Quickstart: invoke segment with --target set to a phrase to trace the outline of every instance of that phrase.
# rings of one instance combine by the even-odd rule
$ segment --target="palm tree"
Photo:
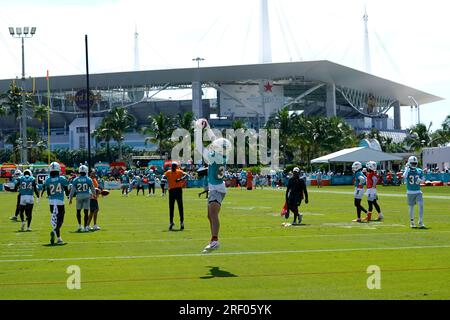
[[[134,128],[136,124],[136,120],[134,116],[129,113],[128,109],[121,107],[113,108],[109,113],[104,119],[105,125],[111,128],[112,138],[118,143],[119,151],[119,160],[123,159],[122,158],[122,145],[124,138],[123,134],[128,130]]]
[[[410,150],[419,151],[424,147],[426,147],[430,146],[431,136],[430,130],[431,126],[431,122],[428,128],[423,124],[418,124],[409,129],[409,136],[405,139],[405,143],[408,145]]]
[[[279,133],[281,153],[283,156],[283,163],[285,166],[287,158],[289,158],[289,140],[293,131],[293,123],[296,115],[290,116],[288,107],[284,107],[277,112],[272,114],[269,118],[268,122],[266,124],[266,129],[279,129]]]
[[[92,136],[96,139],[97,143],[102,142],[100,141],[105,141],[106,145],[106,149],[109,160],[109,162],[113,160],[111,155],[110,148],[110,141],[115,138],[114,137],[118,135],[114,128],[111,127],[106,119],[107,118],[104,118],[101,123],[99,127],[98,127],[94,130]]]
[[[47,120],[48,114],[49,109],[48,106],[42,105],[36,105],[34,108],[33,118],[37,119],[40,122],[44,122],[42,121]]]
[[[144,134],[149,134],[150,136],[145,138],[145,143],[149,142],[153,143],[158,144],[158,150],[161,158],[164,152],[168,152],[170,148],[171,144],[170,140],[172,133],[175,128],[173,119],[164,115],[161,111],[159,114],[148,116],[149,126],[141,129]]]
[[[193,127],[194,115],[192,112],[186,112],[182,114],[178,114],[176,121],[178,127],[181,128],[182,128],[190,132],[193,131]]]
[[[16,119],[20,117],[22,112],[22,94],[24,93],[22,88],[18,87],[13,84],[11,84],[9,89],[6,93],[0,94],[0,115],[12,115]],[[25,105],[30,106],[34,109],[35,105],[34,101],[30,95],[25,94]]]
[[[232,126],[233,131],[234,130],[243,129],[247,129],[247,127],[243,120],[239,119],[237,119],[233,121],[231,126]]]

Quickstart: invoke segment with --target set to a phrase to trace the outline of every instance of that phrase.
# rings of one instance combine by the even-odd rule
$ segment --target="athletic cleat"
[[[415,221],[411,221],[410,226],[410,228],[417,228],[414,222]]]
[[[55,241],[55,231],[51,231],[50,234],[50,244],[53,245],[54,245]]]
[[[95,231],[101,230],[101,229],[98,225],[94,225],[92,230]]]
[[[215,250],[219,249],[220,246],[219,241],[212,241],[204,248],[203,253],[207,253],[212,251]]]
[[[21,223],[21,227],[20,231],[23,231],[21,232],[25,231],[25,222],[23,222]]]
[[[419,229],[426,229],[426,227],[423,223],[419,223]]]
[[[60,245],[64,244],[63,240],[60,238],[59,238],[57,242],[58,245]]]
[[[174,223],[170,223],[169,227],[169,231],[172,231],[174,226]]]
[[[11,219],[10,220],[14,221],[18,221],[18,220],[17,216],[13,216],[9,218]]]
[[[90,226],[86,226],[84,230],[86,232],[92,231],[91,230]]]
[[[363,221],[359,218],[356,219],[351,221],[354,222],[360,223]]]
[[[180,226],[180,230],[184,230],[184,223],[181,223]]]
[[[80,224],[77,229],[77,232],[83,232],[84,230],[84,229]]]
[[[27,232],[31,232],[32,230],[29,226],[26,230]]]

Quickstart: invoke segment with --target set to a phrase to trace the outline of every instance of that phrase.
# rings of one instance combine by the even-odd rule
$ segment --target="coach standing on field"
[[[169,230],[172,230],[174,225],[173,221],[174,215],[174,209],[175,201],[177,202],[180,219],[180,229],[184,231],[184,214],[183,210],[182,189],[184,182],[188,175],[180,169],[179,170],[176,162],[172,162],[171,169],[165,172],[168,182],[169,196],[169,207],[170,221]]]
[[[292,225],[299,225],[302,221],[302,217],[299,213],[299,207],[303,199],[305,199],[305,203],[308,204],[308,195],[305,180],[300,177],[300,169],[297,167],[293,169],[293,176],[289,179],[286,192],[286,201],[288,208],[288,213],[286,213],[285,218],[288,219],[289,217],[289,211],[292,211],[294,215],[294,220]],[[298,217],[298,223],[296,222]]]

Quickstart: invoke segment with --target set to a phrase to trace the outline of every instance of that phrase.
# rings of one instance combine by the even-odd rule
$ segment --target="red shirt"
[[[376,172],[368,172],[367,175],[366,186],[367,184],[367,189],[376,188],[376,187],[378,180],[378,176]]]

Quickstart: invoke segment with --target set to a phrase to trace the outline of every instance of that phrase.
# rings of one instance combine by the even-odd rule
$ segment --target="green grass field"
[[[49,247],[50,216],[46,198],[34,207],[33,232],[18,232],[21,223],[8,221],[15,207],[16,194],[0,192],[1,209],[0,236],[0,299],[344,299],[450,299],[450,187],[424,188],[426,230],[410,230],[405,191],[403,187],[380,187],[380,202],[386,221],[367,224],[356,224],[351,222],[355,217],[351,187],[329,187],[321,189],[310,187],[310,204],[301,206],[304,226],[287,228],[280,226],[284,220],[278,215],[283,204],[284,190],[229,190],[221,211],[221,249],[211,254],[201,254],[210,237],[206,211],[206,201],[197,197],[198,189],[185,190],[184,195],[186,230],[179,231],[178,214],[176,209],[176,231],[168,232],[168,199],[161,197],[158,190],[156,197],[136,197],[135,192],[127,198],[121,197],[118,191],[114,191],[107,197],[100,199],[99,225],[103,228],[99,232],[76,233],[75,206],[66,204],[66,216],[61,235],[67,245]],[[65,284],[68,278],[67,267],[78,265],[81,271],[81,290],[69,290]],[[369,276],[367,269],[371,264],[381,268],[381,290],[369,290],[366,283]]]

